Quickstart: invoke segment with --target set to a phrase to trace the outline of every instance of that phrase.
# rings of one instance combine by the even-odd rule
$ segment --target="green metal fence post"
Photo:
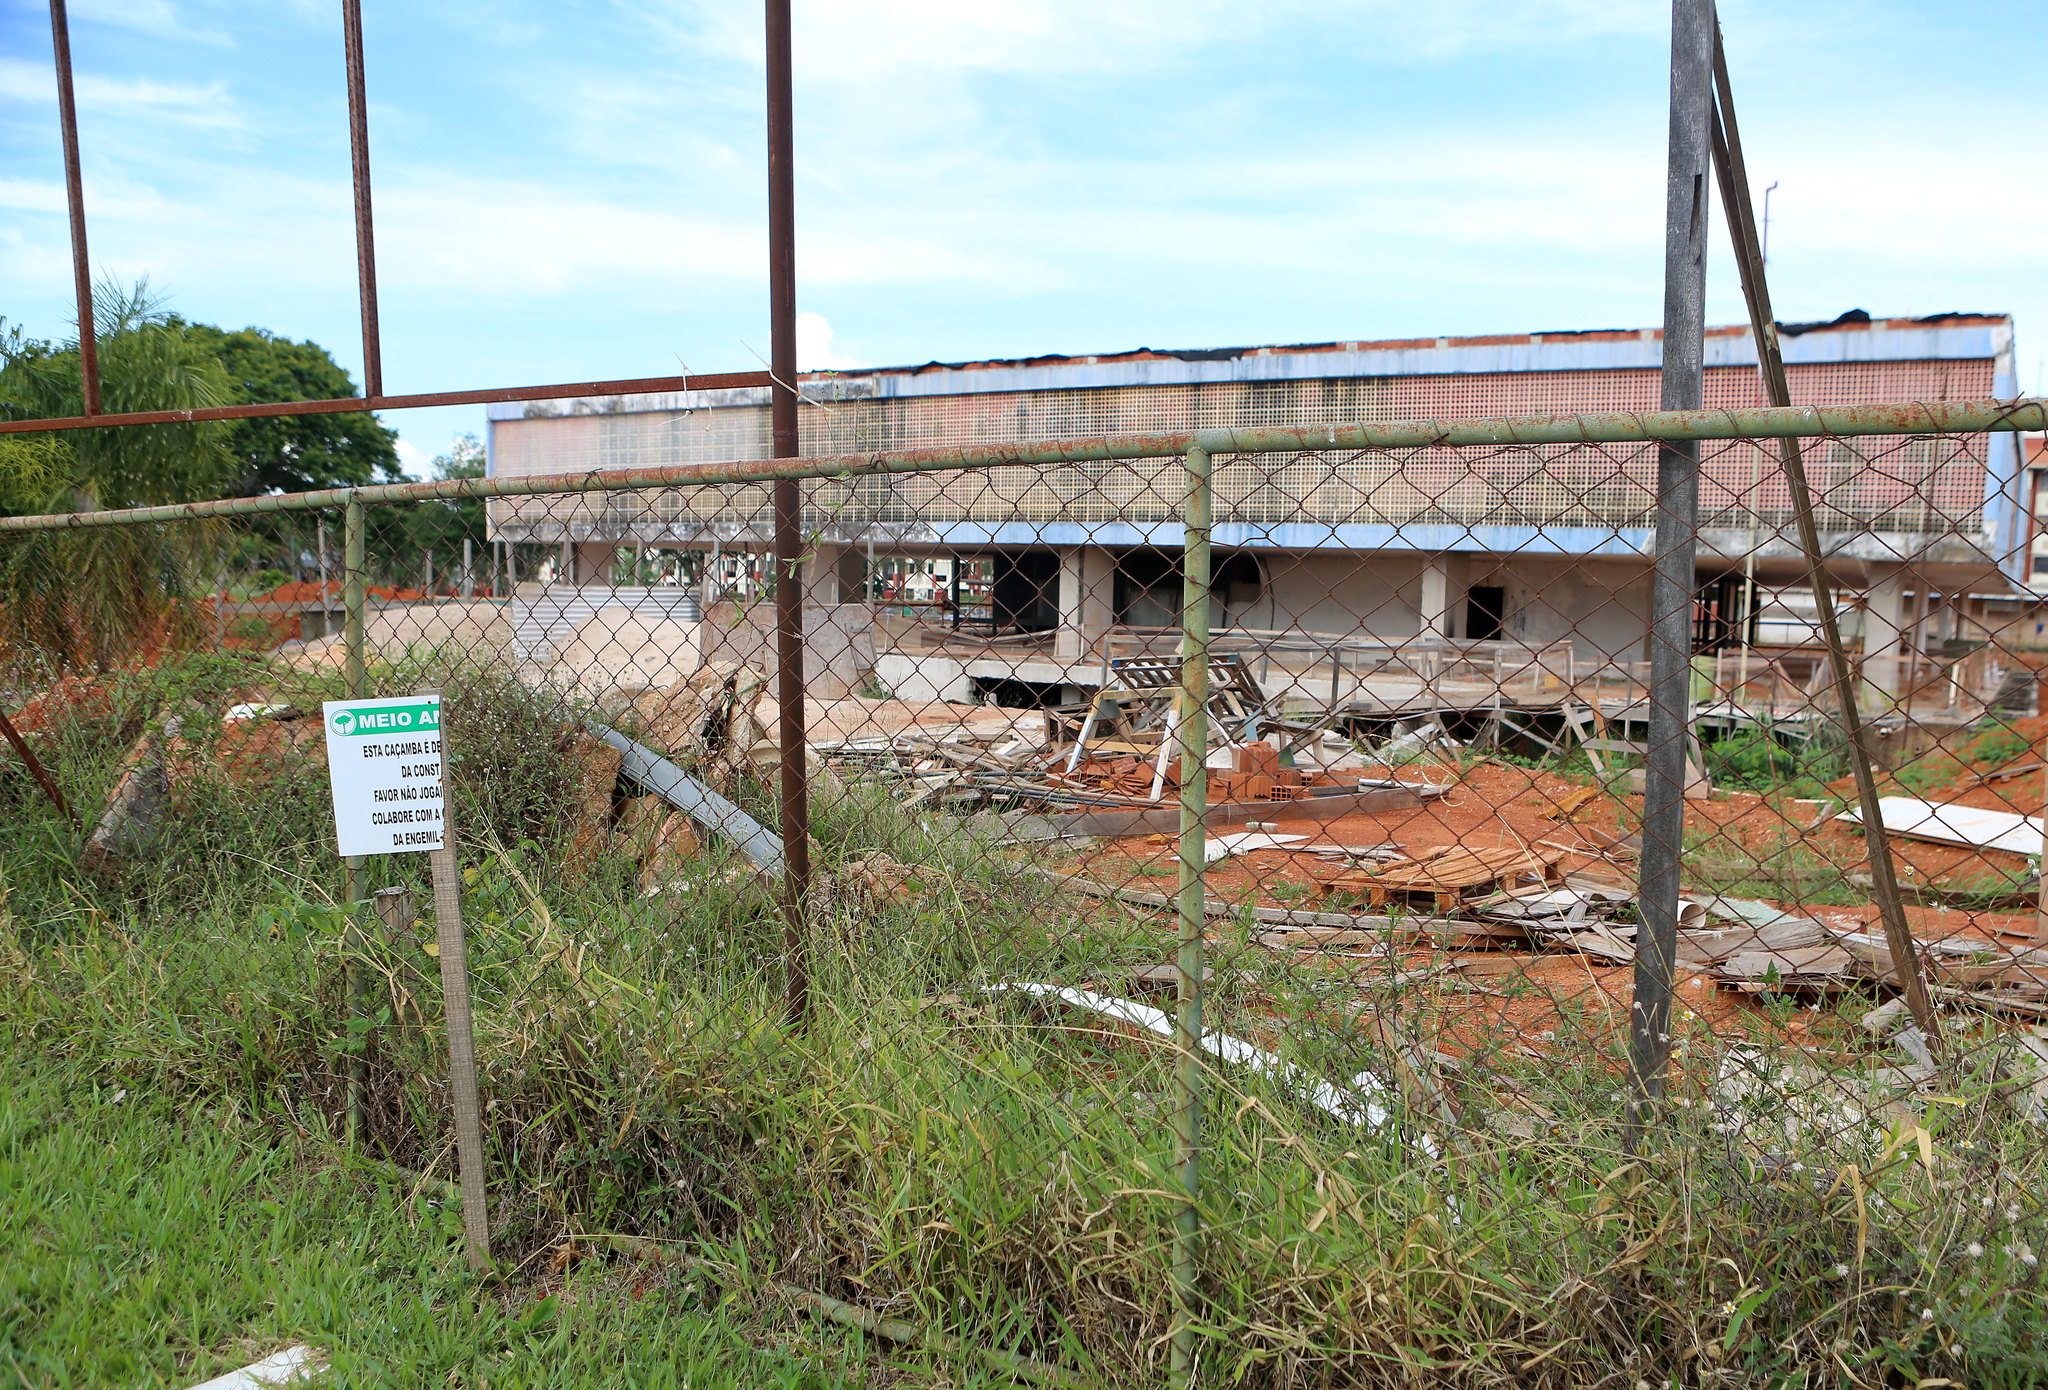
[[[349,699],[361,698],[365,692],[365,507],[352,496],[344,509],[344,569],[343,573],[345,680],[345,693]],[[362,856],[344,858],[344,897],[349,947],[359,949],[363,938],[358,923],[366,896]],[[351,1053],[348,1104],[348,1127],[351,1140],[359,1139],[363,1132],[367,1077],[366,1050]],[[346,966],[346,983],[352,1018],[366,1014],[364,992],[368,981],[352,961]],[[368,1034],[356,1040],[362,1049],[368,1049]]]
[[[1198,1295],[1199,1190],[1203,1001],[1204,860],[1207,775],[1209,673],[1208,666],[1212,502],[1209,451],[1196,447],[1185,455],[1187,489],[1184,507],[1184,581],[1180,710],[1181,798],[1175,1108],[1176,1159],[1183,1195],[1175,1233],[1172,1283],[1175,1301],[1175,1324],[1171,1347],[1172,1374],[1178,1383],[1187,1383],[1195,1375],[1197,1340],[1194,1325]]]

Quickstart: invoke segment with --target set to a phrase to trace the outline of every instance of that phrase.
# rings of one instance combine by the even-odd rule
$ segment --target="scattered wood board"
[[[1351,815],[1415,809],[1444,794],[1449,788],[1427,784],[1389,783],[1326,795],[1303,795],[1287,801],[1235,802],[1210,805],[1203,821],[1206,827],[1240,825],[1255,821],[1328,821]],[[1051,812],[1046,815],[1060,838],[1109,837],[1172,832],[1180,828],[1180,806],[1164,802],[1156,807],[1123,807]]]
[[[1425,918],[1365,915],[1263,907],[1204,898],[1204,914],[1209,917],[1234,917],[1247,914],[1260,923],[1297,929],[1330,928],[1367,932],[1377,941],[1390,932],[1420,934],[1436,927],[1466,934],[1490,934],[1485,923],[1435,922]],[[1157,910],[1177,909],[1178,899],[1164,894],[1114,887],[1083,877],[1020,865],[1022,872],[1097,897]]]
[[[1567,795],[1545,814],[1548,819],[1561,822],[1570,822],[1578,812],[1602,795],[1602,788],[1590,786],[1581,788]]]
[[[1471,889],[1509,886],[1529,874],[1548,880],[1556,877],[1556,866],[1562,855],[1558,851],[1517,846],[1481,850],[1454,844],[1403,859],[1350,871],[1331,882],[1340,888],[1363,889],[1374,906],[1385,905],[1393,894],[1431,896],[1439,913],[1447,914],[1460,903],[1465,892]]]

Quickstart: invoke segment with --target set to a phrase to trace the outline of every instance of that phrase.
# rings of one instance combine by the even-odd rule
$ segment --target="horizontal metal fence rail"
[[[1638,442],[1668,440],[2011,432],[2048,429],[2048,400],[2024,398],[2005,401],[1899,403],[1878,405],[1523,416],[1473,421],[1427,421],[1249,429],[1236,428],[1073,438],[1026,445],[962,447],[507,478],[453,479],[94,512],[0,518],[0,532],[130,525],[313,510],[342,506],[627,490],[882,474],[926,473],[1077,461],[1185,456],[1194,447],[1213,455],[1354,449]]]

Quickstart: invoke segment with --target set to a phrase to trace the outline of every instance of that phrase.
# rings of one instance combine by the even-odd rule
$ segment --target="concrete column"
[[[612,585],[613,565],[618,547],[611,544],[588,542],[577,542],[572,545],[572,582],[578,587],[608,587]]]
[[[1895,570],[1882,576],[1867,592],[1863,632],[1864,680],[1866,689],[1880,709],[1886,709],[1895,704],[1900,690],[1900,666],[1906,623],[1905,605],[1906,577],[1903,571]]]
[[[842,580],[842,562],[850,556],[858,563],[858,556],[843,545],[822,543],[815,544],[812,556],[803,562],[803,579],[806,607],[835,606],[845,601]]]
[[[1425,556],[1422,569],[1419,634],[1424,639],[1449,637],[1449,564],[1447,556]]]
[[[1107,548],[1092,546],[1061,547],[1059,579],[1059,626],[1056,639],[1056,655],[1065,660],[1077,660],[1092,652],[1100,635],[1112,625],[1114,614],[1114,557]]]
[[[703,567],[699,578],[700,604],[708,613],[710,607],[722,594],[722,568],[724,560],[722,538],[714,537],[709,549],[703,552]]]

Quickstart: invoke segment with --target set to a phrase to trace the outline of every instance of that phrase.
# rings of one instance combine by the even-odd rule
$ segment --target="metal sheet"
[[[2042,817],[1900,797],[1882,797],[1877,805],[1886,832],[1941,843],[1997,850],[2037,857],[2043,854],[2044,824]],[[1837,819],[1863,824],[1862,814],[1857,808],[1843,812]]]

